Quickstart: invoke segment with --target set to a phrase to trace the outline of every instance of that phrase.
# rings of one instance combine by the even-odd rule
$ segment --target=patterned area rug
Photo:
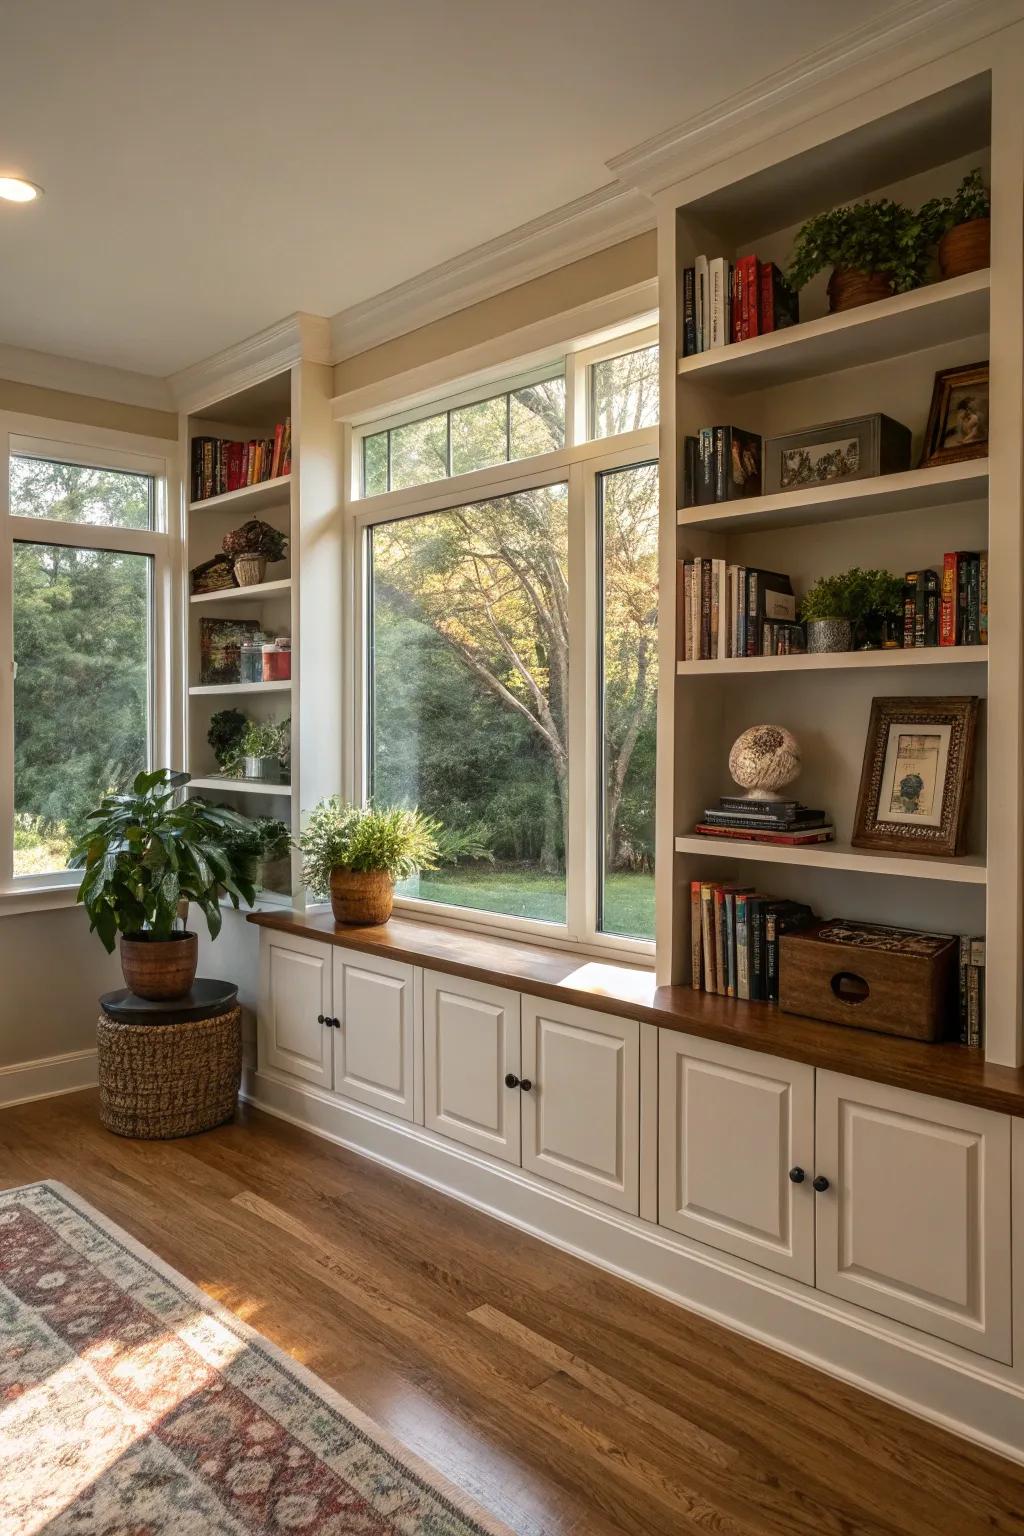
[[[0,1536],[239,1536],[249,1532],[325,1536],[505,1536],[511,1535],[324,1385],[61,1185],[47,1181],[0,1194]]]

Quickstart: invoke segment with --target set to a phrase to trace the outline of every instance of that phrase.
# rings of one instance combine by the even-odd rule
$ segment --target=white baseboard
[[[97,1079],[97,1053],[95,1048],[0,1067],[0,1107],[9,1107],[18,1104],[77,1091],[96,1085]]]
[[[914,1413],[1024,1465],[1024,1384],[1020,1374],[801,1285],[568,1191],[524,1171],[497,1162],[422,1128],[265,1072],[246,1075],[242,1095],[250,1104],[394,1169],[684,1307]]]

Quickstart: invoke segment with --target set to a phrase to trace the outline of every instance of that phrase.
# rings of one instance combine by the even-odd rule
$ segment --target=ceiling
[[[885,1],[791,0],[782,8],[753,0],[496,0],[100,0],[0,0],[0,173],[21,173],[46,188],[39,204],[20,207],[0,203],[0,342],[163,376],[243,339],[295,310],[331,315],[610,182],[607,159],[724,99],[891,8]]]

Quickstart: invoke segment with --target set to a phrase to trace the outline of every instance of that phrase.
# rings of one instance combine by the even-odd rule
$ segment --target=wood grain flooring
[[[98,1125],[93,1092],[0,1110],[0,1187],[52,1177],[67,1183],[197,1284],[299,1359],[524,1536],[967,1536],[1024,1535],[1024,1471],[833,1379],[686,1312],[426,1188],[259,1112],[242,1110],[236,1123],[187,1141],[125,1142]]]

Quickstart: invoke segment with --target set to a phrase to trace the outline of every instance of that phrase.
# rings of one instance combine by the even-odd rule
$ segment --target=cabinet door
[[[334,1091],[412,1122],[414,1118],[414,1068],[415,1012],[414,966],[406,963],[334,949],[334,1007],[341,1027],[336,1031]]]
[[[534,1173],[620,1209],[636,1214],[639,1210],[639,1023],[563,1003],[524,996],[522,1000],[522,1166]]]
[[[817,1072],[817,1173],[831,1182],[817,1197],[817,1284],[820,1289],[1000,1361],[1010,1362],[1010,1125],[1008,1116],[824,1071]]]
[[[259,1024],[259,1065],[328,1089],[332,1086],[332,1041],[335,1031],[322,1021],[332,1015],[331,948],[326,944],[264,930],[262,937],[261,972],[261,1002]]]
[[[667,1228],[811,1285],[814,1280],[814,1197],[812,1187],[814,1136],[814,1076],[812,1067],[749,1050],[723,1045],[661,1029],[659,1047],[659,1222]]]
[[[427,1128],[513,1164],[520,1162],[520,1088],[506,1086],[505,1076],[520,1077],[520,995],[482,983],[425,971],[423,981],[424,1035],[424,1117]]]

